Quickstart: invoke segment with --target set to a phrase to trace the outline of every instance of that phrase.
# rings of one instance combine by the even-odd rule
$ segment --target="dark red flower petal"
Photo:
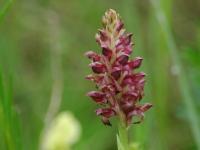
[[[122,86],[132,85],[133,83],[133,78],[129,75],[128,75],[123,79]]]
[[[137,93],[134,91],[128,91],[122,95],[123,99],[129,101],[136,101],[138,97],[138,93]]]
[[[117,60],[120,64],[125,65],[127,62],[129,58],[129,56],[124,54],[120,56],[117,58]]]
[[[122,85],[123,87],[129,85],[131,86],[132,85],[135,87],[140,87],[140,88],[144,86],[145,79],[144,81],[145,74],[142,72],[138,72],[140,73],[133,74],[129,74],[125,76],[122,82]]]
[[[124,38],[124,43],[125,45],[129,45],[131,43],[131,39],[133,34],[131,32],[129,35],[128,33],[125,39]]]
[[[130,69],[134,69],[139,68],[142,62],[143,58],[139,57],[137,57],[133,60],[128,62],[128,64],[130,68]]]
[[[123,27],[124,25],[122,21],[120,19],[117,24],[117,29],[116,27],[117,32],[121,32],[120,31]]]
[[[99,62],[94,62],[89,65],[92,69],[94,71],[92,72],[99,74],[100,73],[104,73],[106,70],[105,65]]]
[[[145,81],[144,77],[142,80],[141,78],[138,82],[139,85],[140,83],[140,86],[144,86]]]
[[[86,55],[87,57],[95,62],[98,61],[100,61],[100,56],[96,53],[92,51],[89,51],[85,53],[85,57]]]
[[[128,100],[122,100],[124,101],[120,101],[120,104],[121,108],[125,114],[126,114],[132,110],[134,106],[134,101]]]
[[[135,82],[138,82],[142,80],[144,82],[143,80],[146,74],[144,72],[141,72],[134,74],[133,78]]]
[[[145,75],[145,73],[141,72],[138,73],[129,75],[126,75],[122,83],[123,87],[124,86],[129,84],[130,85],[137,85],[138,84],[143,85],[145,81],[144,79]]]
[[[103,47],[102,50],[102,54],[110,59],[112,55],[112,50],[106,47]]]
[[[92,92],[88,92],[87,95],[88,96],[92,98],[96,103],[101,103],[99,104],[106,103],[107,102],[106,97],[107,96],[103,93],[98,91],[90,91]]]
[[[149,103],[146,103],[139,108],[144,112],[150,109],[153,105]]]
[[[130,55],[132,53],[132,49],[131,45],[127,45],[129,46],[124,47],[124,49],[122,50],[125,54]]]
[[[133,109],[133,110],[128,113],[127,117],[130,123],[130,120],[132,120],[132,117],[136,116],[139,117],[139,120],[132,123],[137,124],[142,122],[144,118],[144,114],[140,109],[136,108]]]
[[[105,31],[104,30],[100,30],[99,28],[99,32],[100,38],[102,41],[106,41],[108,38],[108,37]]]
[[[111,74],[116,80],[119,79],[119,78],[121,74],[121,69],[119,67],[115,67],[112,69],[112,73]]]
[[[116,115],[116,114],[114,110],[110,108],[100,108],[96,110],[96,114],[99,116],[103,116],[107,118],[109,118],[115,115]]]
[[[92,81],[96,83],[99,83],[103,80],[104,76],[97,75],[93,75],[91,74],[87,76],[86,75],[85,79]]]
[[[128,34],[124,36],[121,36],[119,39],[119,41],[116,46],[119,47],[120,45],[124,45],[122,46],[125,47],[129,45],[131,46],[132,45],[131,42],[132,33]]]
[[[110,83],[111,84],[105,84],[102,86],[101,87],[102,92],[109,93],[110,96],[113,96],[118,93],[116,86],[114,84]]]

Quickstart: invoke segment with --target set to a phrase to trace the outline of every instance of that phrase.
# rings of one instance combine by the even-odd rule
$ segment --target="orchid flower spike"
[[[143,58],[139,57],[135,57],[132,61],[130,58],[132,51],[133,43],[131,40],[132,34],[125,32],[124,25],[119,15],[114,9],[109,9],[105,14],[102,19],[103,28],[96,34],[96,40],[102,50],[101,54],[98,54],[92,51],[89,51],[84,54],[92,61],[89,65],[94,72],[85,78],[92,81],[96,84],[97,89],[86,94],[95,102],[101,107],[96,110],[96,114],[101,117],[102,122],[106,125],[111,125],[110,121],[109,119],[114,116],[117,116],[128,126],[133,123],[140,123],[144,117],[144,112],[152,107],[151,103],[139,104],[144,95],[145,73],[141,72],[136,72],[136,69],[139,68],[142,62]],[[133,122],[133,117],[138,116],[140,120]]]

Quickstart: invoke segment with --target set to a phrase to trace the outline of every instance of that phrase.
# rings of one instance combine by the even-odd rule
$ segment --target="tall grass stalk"
[[[3,77],[1,70],[0,73],[0,135],[2,139],[0,142],[0,148],[10,150],[20,150],[22,149],[21,138],[19,123],[19,119],[17,114],[13,106],[13,100],[12,83],[10,78],[6,80],[5,79],[4,75]]]
[[[197,148],[200,149],[200,137],[199,118],[196,109],[194,105],[190,91],[188,82],[185,75],[184,76],[184,71],[182,67],[181,61],[178,54],[178,49],[174,40],[168,21],[166,16],[162,9],[161,10],[160,1],[158,0],[150,0],[150,1],[152,5],[157,19],[164,36],[169,49],[169,52],[172,59],[173,63],[176,68],[177,72],[177,78],[179,86],[183,101],[185,105],[190,123],[191,128],[194,138],[196,142]]]
[[[63,81],[61,57],[62,52],[61,49],[60,36],[60,27],[58,15],[53,11],[52,10],[48,10],[45,17],[47,18],[48,30],[47,29],[49,40],[49,45],[51,61],[51,69],[52,77],[53,81],[52,88],[51,96],[47,112],[45,117],[44,128],[42,133],[41,134],[41,142],[43,142],[43,136],[45,135],[49,128],[49,126],[51,122],[58,112],[59,111],[62,100],[63,90]],[[40,149],[43,149],[42,144],[43,143],[40,143]]]
[[[63,87],[63,81],[61,57],[62,51],[61,44],[59,40],[60,38],[60,28],[58,15],[54,12],[52,11],[48,11],[47,14],[48,29],[50,40],[49,38],[49,43],[50,47],[49,48],[51,52],[50,51],[51,59],[51,70],[53,82],[52,89],[51,97],[49,106],[45,119],[45,123],[48,124],[54,117],[59,110],[62,99]]]

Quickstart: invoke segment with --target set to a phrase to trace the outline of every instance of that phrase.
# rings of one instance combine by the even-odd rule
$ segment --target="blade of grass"
[[[160,1],[158,0],[150,0],[151,3],[153,7],[155,15],[157,19],[164,36],[169,49],[169,52],[173,62],[178,72],[177,74],[178,78],[177,78],[180,89],[181,94],[183,99],[183,101],[187,110],[188,117],[190,121],[191,128],[194,138],[196,142],[197,148],[200,149],[200,132],[198,115],[196,109],[194,105],[187,80],[182,67],[181,61],[178,54],[178,49],[174,40],[167,18],[160,6]]]
[[[7,1],[4,5],[2,9],[0,9],[0,22],[1,22],[4,16],[5,16],[9,9],[14,0],[7,0]]]
[[[20,131],[19,120],[18,116],[13,107],[13,103],[12,102],[13,98],[12,91],[12,83],[10,77],[7,81],[6,79],[8,79],[1,75],[3,74],[2,73],[0,69],[0,125],[2,130],[0,130],[0,134],[3,139],[3,140],[0,141],[1,147],[4,147],[5,149],[12,150],[21,150],[22,148]]]
[[[62,98],[63,90],[63,80],[62,61],[61,57],[62,51],[62,45],[59,41],[59,40],[61,37],[60,25],[60,21],[57,13],[51,10],[50,9],[47,13],[46,18],[47,18],[49,33],[49,38],[50,36],[49,43],[50,47],[49,48],[51,52],[51,70],[53,81],[51,97],[50,102],[45,119],[46,126],[47,125],[48,125],[58,112],[60,108],[60,106],[62,102],[63,96]],[[51,19],[54,18],[53,20]]]
[[[59,39],[61,38],[60,23],[60,21],[57,13],[52,10],[49,9],[47,12],[47,15],[44,16],[47,18],[48,28],[47,27],[50,36],[49,43],[50,47],[49,47],[51,55],[51,70],[53,81],[51,97],[46,115],[45,117],[44,128],[41,134],[40,147],[40,149],[43,149],[42,144],[43,136],[45,135],[49,128],[50,123],[59,111],[61,103],[62,103],[63,95],[63,80],[62,61],[61,57],[62,51],[62,47]],[[54,18],[53,20],[51,19]]]

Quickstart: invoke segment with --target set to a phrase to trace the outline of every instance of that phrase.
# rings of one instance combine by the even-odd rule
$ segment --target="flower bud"
[[[117,22],[117,27],[116,28],[117,32],[121,32],[120,31],[123,27],[124,25],[122,21],[121,20]]]
[[[127,55],[122,55],[118,57],[117,60],[120,64],[125,65],[127,62],[129,58],[129,56]]]
[[[144,112],[151,108],[153,105],[149,103],[144,103],[146,104],[142,105],[140,109]]]
[[[98,74],[103,73],[106,71],[105,65],[99,62],[94,62],[89,65],[92,69],[93,71],[93,72]]]
[[[115,67],[112,69],[112,73],[111,74],[116,80],[119,79],[119,78],[121,74],[121,69],[119,67]]]
[[[87,96],[91,97],[96,103],[101,103],[99,104],[106,103],[106,98],[104,93],[96,91],[92,91],[88,93]]]
[[[103,47],[102,50],[102,54],[110,59],[112,55],[112,50],[106,47]]]
[[[112,116],[116,115],[115,111],[113,109],[109,108],[100,108],[96,110],[96,114],[99,116],[100,115],[105,117],[108,118],[112,117]]]
[[[130,69],[134,69],[139,68],[141,64],[143,59],[141,57],[137,57],[132,61],[128,62],[128,67],[129,65]]]
[[[89,51],[84,54],[87,56],[87,57],[95,62],[98,61],[100,61],[100,56],[99,55],[92,51]]]

